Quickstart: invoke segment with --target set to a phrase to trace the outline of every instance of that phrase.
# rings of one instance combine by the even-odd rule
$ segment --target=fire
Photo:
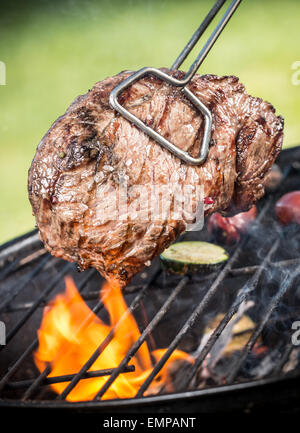
[[[50,364],[51,372],[48,377],[58,376],[77,373],[109,333],[114,328],[113,338],[89,370],[92,371],[118,367],[123,358],[140,336],[140,331],[132,314],[126,314],[127,306],[122,295],[120,287],[116,284],[112,285],[105,283],[102,288],[100,296],[109,315],[110,326],[106,324],[90,310],[80,295],[71,277],[65,278],[66,290],[64,294],[60,294],[45,308],[41,326],[38,332],[39,347],[34,357],[38,369],[42,371]],[[128,372],[120,374],[103,396],[104,399],[127,398],[134,397],[142,384],[153,368],[151,354],[157,363],[164,354],[166,349],[157,349],[150,354],[146,341],[144,342],[129,363],[135,367],[134,372]],[[82,379],[67,396],[68,401],[78,401],[91,400],[97,393],[107,380],[108,376]],[[184,352],[176,350],[152,383],[149,392],[165,385],[168,390],[172,390],[168,370],[171,364],[178,359],[193,363],[193,358]],[[69,382],[63,382],[50,385],[55,392],[60,393],[66,388]]]

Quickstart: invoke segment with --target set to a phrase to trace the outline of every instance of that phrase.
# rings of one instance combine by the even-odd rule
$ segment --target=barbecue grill
[[[106,313],[98,294],[103,279],[93,268],[79,273],[75,265],[53,257],[45,251],[36,230],[3,245],[0,250],[0,320],[6,325],[6,344],[1,346],[0,381],[0,407],[5,408],[41,409],[104,413],[111,412],[163,412],[188,411],[196,413],[235,411],[257,411],[277,408],[282,411],[299,410],[300,384],[300,347],[292,338],[292,325],[300,316],[299,268],[300,260],[299,250],[300,232],[298,225],[280,226],[274,215],[274,203],[285,193],[299,188],[300,147],[282,151],[277,161],[283,173],[283,179],[277,191],[267,194],[258,204],[258,217],[246,236],[237,244],[227,248],[230,257],[225,267],[212,273],[180,276],[166,274],[160,267],[159,259],[155,259],[151,266],[134,278],[123,293],[129,310],[137,320],[141,333],[117,368],[108,366],[106,370],[92,371],[91,367],[113,338],[113,329],[77,373],[56,377],[48,377],[52,369],[49,365],[40,374],[33,362],[33,353],[38,345],[37,330],[40,324],[43,308],[58,293],[64,290],[63,276],[72,275],[83,298],[95,314],[102,315]],[[139,388],[135,398],[104,400],[103,396],[118,376],[132,371],[130,360],[145,341],[149,346],[168,347],[165,353]],[[217,347],[222,348],[233,317],[246,302],[252,302],[247,312],[255,324],[244,343],[232,357],[217,361],[212,368],[210,362]],[[193,354],[195,361],[192,366],[180,365],[176,371],[172,392],[162,388],[156,394],[148,395],[149,387],[176,347]],[[81,379],[104,376],[108,379],[92,401],[70,402],[65,399]],[[203,344],[204,327],[217,315],[222,313],[222,319]],[[211,240],[205,228],[200,232],[189,232],[184,235],[185,240]],[[50,383],[67,382],[64,391],[58,395],[51,390]],[[203,379],[203,371],[209,372],[207,379]]]

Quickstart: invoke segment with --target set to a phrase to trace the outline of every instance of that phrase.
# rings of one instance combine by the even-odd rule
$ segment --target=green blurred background
[[[34,222],[27,196],[27,172],[39,141],[56,118],[63,113],[76,96],[86,92],[96,82],[125,69],[137,69],[144,66],[169,66],[202,20],[214,1],[178,0],[59,0],[19,1],[4,2],[1,6],[0,27],[0,60],[6,63],[6,85],[0,85],[0,207],[0,243],[33,228]],[[298,120],[300,113],[300,85],[292,84],[292,64],[300,59],[299,46],[300,34],[299,29],[300,7],[299,0],[244,0],[233,18],[201,68],[201,73],[232,74],[239,76],[250,94],[269,100],[285,118],[285,147],[300,144],[300,128]],[[194,50],[191,60],[197,53],[199,47]]]

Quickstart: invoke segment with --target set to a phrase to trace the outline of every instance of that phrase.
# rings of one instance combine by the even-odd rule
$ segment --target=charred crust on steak
[[[113,110],[109,104],[109,96],[112,89],[130,75],[130,70],[96,83],[88,93],[75,99],[64,115],[55,121],[38,146],[35,157],[29,170],[28,183],[29,197],[42,240],[51,254],[78,263],[81,269],[95,267],[105,278],[116,280],[123,286],[150,260],[164,250],[183,232],[190,220],[166,218],[158,221],[145,221],[102,219],[98,216],[102,209],[110,208],[111,200],[107,190],[118,187],[140,185],[147,187],[152,184],[168,185],[173,182],[179,185],[204,185],[204,197],[213,197],[214,203],[205,208],[205,215],[218,211],[224,214],[248,210],[264,193],[264,186],[273,162],[281,149],[283,137],[283,117],[275,115],[275,109],[270,103],[248,95],[236,76],[195,75],[188,88],[211,110],[213,120],[211,141],[207,161],[201,166],[189,166],[164,149]],[[138,81],[120,95],[120,101],[126,108],[175,144],[193,156],[198,154],[203,135],[203,117],[178,89],[154,76],[148,76]],[[179,79],[183,78],[185,73],[181,71],[171,71],[164,68],[165,72]],[[171,211],[175,200],[172,194]]]

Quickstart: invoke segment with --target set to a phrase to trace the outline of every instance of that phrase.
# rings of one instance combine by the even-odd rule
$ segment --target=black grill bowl
[[[97,306],[99,290],[103,280],[93,269],[78,273],[75,266],[59,259],[53,258],[44,250],[35,230],[0,246],[0,318],[6,325],[8,343],[0,348],[0,409],[2,413],[44,413],[48,415],[56,413],[76,414],[111,413],[199,413],[255,413],[262,412],[300,413],[300,367],[298,348],[291,343],[291,325],[300,315],[299,271],[300,257],[299,251],[300,231],[298,226],[281,227],[274,217],[274,205],[279,197],[285,193],[300,188],[300,147],[282,151],[277,161],[282,170],[284,177],[279,190],[265,196],[258,204],[258,221],[246,237],[238,244],[228,248],[230,259],[224,268],[212,274],[179,277],[166,275],[160,268],[159,260],[155,259],[150,268],[140,273],[124,291],[125,300],[129,306],[136,302],[134,314],[141,332],[145,334],[141,342],[146,341],[151,346],[150,334],[158,347],[169,348],[170,352],[177,347],[192,353],[199,344],[203,331],[209,320],[219,313],[224,315],[224,329],[235,311],[235,303],[246,289],[255,305],[249,309],[249,315],[256,325],[248,341],[235,358],[226,375],[199,389],[194,386],[179,387],[175,392],[156,395],[141,396],[147,389],[146,385],[136,398],[128,399],[102,400],[99,392],[99,400],[73,403],[57,399],[34,365],[32,356],[44,306],[55,294],[64,291],[64,275],[69,274],[73,276],[77,286],[90,308]],[[258,341],[276,354],[274,364],[263,374],[253,375],[248,367],[253,361],[253,349]],[[189,232],[184,239],[210,240],[209,235],[205,229],[200,232]],[[217,344],[224,332],[221,328],[211,338],[207,354]],[[104,309],[100,306],[96,311],[102,318],[106,318]],[[206,356],[202,349],[198,361],[200,367]],[[122,365],[115,370],[116,376],[123,371]],[[148,313],[146,322],[141,307]],[[159,372],[159,365],[154,365],[154,372]],[[20,386],[21,381],[29,381],[26,385]]]

